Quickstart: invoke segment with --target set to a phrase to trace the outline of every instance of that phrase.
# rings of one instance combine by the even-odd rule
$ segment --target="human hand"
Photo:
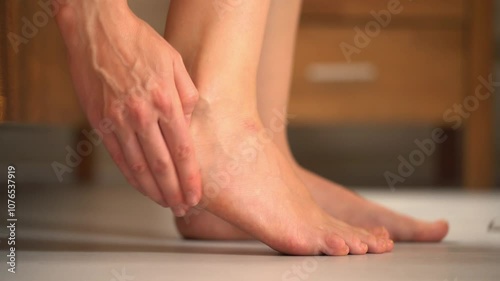
[[[57,21],[67,46],[72,77],[79,100],[92,126],[102,134],[104,143],[110,154],[130,184],[159,204],[165,207],[171,207],[175,215],[180,216],[184,215],[188,208],[197,204],[201,198],[202,189],[200,172],[189,130],[189,121],[198,99],[198,93],[183,63],[181,56],[158,34],[149,26],[132,13],[124,0],[68,0],[63,6],[57,16]],[[103,120],[112,123],[112,133],[105,133],[102,128]]]

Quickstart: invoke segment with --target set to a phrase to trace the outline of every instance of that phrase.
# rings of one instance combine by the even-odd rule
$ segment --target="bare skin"
[[[265,137],[264,128],[258,112],[256,98],[257,94],[256,79],[268,11],[268,1],[241,1],[223,13],[211,1],[199,0],[174,0],[171,4],[165,37],[182,55],[188,70],[200,94],[200,99],[193,113],[190,129],[201,170],[204,194],[200,207],[283,253],[299,255],[314,255],[318,254],[337,255],[391,252],[393,244],[385,230],[380,228],[371,232],[351,226],[330,216],[315,203],[309,192],[295,172],[291,163],[272,141]],[[197,218],[197,214],[187,213],[186,218]]]
[[[201,179],[188,124],[198,98],[198,93],[187,72],[180,56],[170,45],[149,26],[133,14],[128,7],[126,0],[53,0],[54,6],[61,7],[56,18],[68,50],[71,71],[77,95],[90,123],[99,133],[111,156],[131,185],[160,205],[171,208],[178,217],[184,215],[189,206],[197,205],[201,197]]]
[[[286,130],[279,130],[275,132],[273,140],[278,148],[292,164],[293,170],[305,184],[317,204],[330,215],[354,226],[370,229],[372,233],[380,234],[385,232],[376,227],[384,226],[389,232],[391,238],[398,241],[412,241],[433,242],[442,240],[448,231],[448,225],[446,221],[427,222],[415,219],[392,211],[382,206],[367,200],[353,193],[346,188],[321,177],[301,167],[294,159],[289,147],[286,135]],[[258,72],[257,94],[258,109],[261,120],[266,127],[276,127],[276,122],[284,119],[276,118],[276,113],[286,114],[289,92],[295,36],[301,0],[272,0],[270,9]],[[179,231],[184,237],[198,239],[252,239],[252,236],[229,223],[208,212],[201,211],[195,215],[187,218],[178,218],[176,222]]]

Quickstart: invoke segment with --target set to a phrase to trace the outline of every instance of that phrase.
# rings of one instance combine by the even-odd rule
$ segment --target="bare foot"
[[[318,254],[337,255],[391,252],[393,245],[392,240],[388,239],[384,229],[379,229],[378,236],[360,228],[353,227],[328,215],[315,203],[307,189],[296,174],[291,164],[279,151],[273,142],[264,136],[264,130],[257,113],[242,113],[242,108],[227,115],[229,106],[215,108],[205,100],[201,100],[195,110],[191,125],[191,132],[195,141],[196,153],[201,164],[203,182],[204,196],[199,206],[265,243],[274,249],[283,253],[298,255],[314,255]],[[198,210],[190,210],[183,219],[186,225],[201,221],[207,226],[207,221],[202,221]],[[187,231],[181,225],[180,230],[189,237]],[[201,228],[196,238],[203,237]]]
[[[446,235],[448,231],[448,223],[443,220],[433,222],[429,222],[418,220],[408,216],[397,213],[382,206],[368,200],[339,185],[317,175],[297,165],[296,171],[298,172],[299,176],[306,184],[316,202],[326,211],[337,218],[355,226],[366,228],[378,226],[384,226],[389,231],[391,238],[397,241],[430,242],[437,242],[442,240]]]
[[[178,231],[185,239],[208,240],[247,240],[254,239],[252,236],[224,220],[212,214],[205,210],[196,210],[186,217],[178,218],[175,220]],[[389,232],[383,227],[376,227],[365,229],[378,238],[390,238]]]
[[[371,233],[379,237],[389,237],[394,240],[399,241],[428,242],[437,242],[443,239],[448,231],[448,225],[446,221],[427,222],[415,219],[405,215],[399,214],[384,207],[360,197],[344,187],[330,181],[297,166],[296,170],[303,181],[307,183],[307,187],[318,204],[331,215],[354,226],[365,228]],[[252,239],[252,236],[237,228],[231,224],[205,211],[198,211],[195,216],[189,218],[178,218],[176,222],[178,230],[185,238],[202,239],[229,240]],[[379,226],[385,227],[388,231]]]

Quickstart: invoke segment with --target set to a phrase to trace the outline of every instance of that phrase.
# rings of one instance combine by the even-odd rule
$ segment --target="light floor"
[[[122,281],[185,280],[382,280],[490,281],[500,281],[500,230],[488,230],[489,223],[495,219],[500,225],[500,193],[473,194],[431,191],[411,192],[361,192],[365,196],[398,210],[423,218],[448,218],[452,227],[445,242],[434,244],[397,243],[393,253],[378,255],[331,257],[297,257],[280,255],[259,242],[208,242],[184,241],[176,238],[168,213],[149,204],[127,189],[117,196],[115,189],[95,189],[81,191],[54,190],[48,192],[32,191],[22,202],[39,212],[25,211],[20,216],[31,226],[20,228],[18,235],[20,242],[17,258],[18,265],[16,274],[7,274],[4,250],[0,258],[2,262],[0,280],[83,280]],[[76,204],[83,200],[86,204]]]

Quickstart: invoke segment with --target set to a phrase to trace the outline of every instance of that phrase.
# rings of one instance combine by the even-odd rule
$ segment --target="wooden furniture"
[[[494,181],[493,162],[493,92],[488,99],[479,101],[478,107],[466,112],[471,117],[459,119],[464,123],[454,127],[458,122],[453,105],[470,102],[481,82],[480,76],[487,79],[492,71],[492,20],[493,0],[421,0],[417,1],[393,0],[305,0],[303,6],[303,14],[298,36],[290,106],[290,114],[295,116],[291,125],[348,124],[429,124],[444,129],[449,134],[462,134],[463,146],[461,151],[463,184],[469,188],[491,187]],[[488,88],[483,86],[481,93],[488,94]],[[471,109],[470,103],[465,107]]]
[[[46,1],[18,1],[8,0],[0,2],[0,33],[3,37],[0,43],[0,123],[7,122],[21,125],[32,124],[66,127],[75,132],[74,143],[70,146],[75,147],[77,143],[85,137],[81,135],[82,128],[88,127],[73,90],[67,61],[65,48],[52,14],[39,4]],[[88,156],[76,170],[77,178],[83,181],[91,179],[91,166],[92,156]],[[21,44],[17,45],[15,40],[22,40]],[[34,146],[25,149],[39,149]]]
[[[493,0],[304,0],[303,15],[298,37],[290,112],[295,116],[292,125],[351,124],[431,124],[445,129],[448,134],[462,136],[461,158],[463,183],[467,188],[493,186],[493,98],[483,100],[457,130],[451,128],[453,123],[443,117],[456,104],[462,104],[468,96],[474,95],[476,87],[480,85],[479,77],[488,77],[491,73]],[[53,18],[49,16],[48,22],[39,27],[35,35],[16,52],[8,41],[0,44],[0,121],[28,123],[55,124],[76,127],[86,124],[72,88],[63,44]],[[14,1],[0,1],[0,33],[23,35],[23,17],[33,23],[35,15],[44,11],[36,1]],[[352,51],[351,55],[346,55],[346,50]],[[451,137],[449,143],[458,141]]]
[[[9,0],[0,2],[1,26],[3,37],[0,49],[1,67],[3,69],[0,80],[1,87],[0,102],[1,107],[0,120],[12,122],[35,124],[44,124],[70,126],[77,126],[85,122],[73,90],[66,58],[64,45],[52,15],[36,1],[13,1]],[[23,43],[15,47],[13,43],[14,38],[22,38]],[[26,28],[30,23],[35,29]]]

